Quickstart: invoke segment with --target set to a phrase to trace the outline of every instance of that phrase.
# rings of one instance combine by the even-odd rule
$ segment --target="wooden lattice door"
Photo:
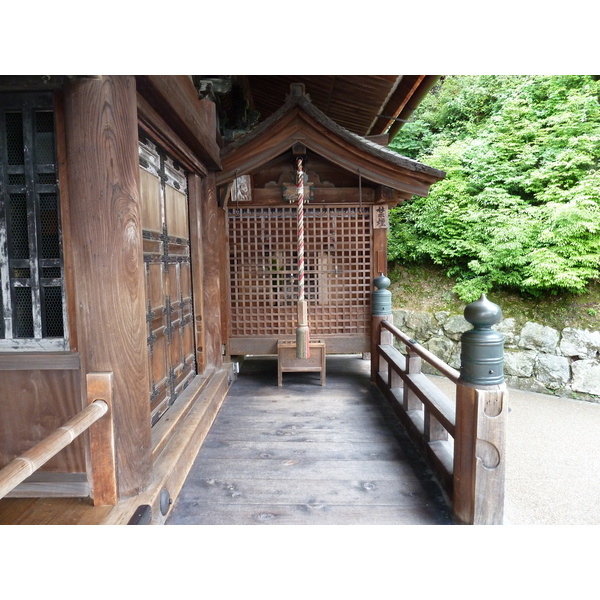
[[[230,279],[231,299],[231,336],[235,352],[237,338],[256,339],[256,348],[271,348],[273,343],[260,345],[260,340],[266,338],[274,340],[294,337],[297,323],[297,214],[294,205],[273,207],[232,207],[229,212]],[[365,349],[352,345],[353,340],[366,339],[370,333],[371,245],[372,234],[370,206],[309,206],[304,210],[305,252],[305,292],[309,307],[310,337],[328,339],[328,347],[360,352]],[[343,344],[343,338],[348,338],[348,344]]]
[[[188,214],[187,181],[186,173],[148,140],[140,143],[140,182],[146,287],[148,338],[148,352],[150,371],[149,392],[153,426],[172,404],[196,373],[194,333],[193,326],[193,302],[191,281],[190,246]]]

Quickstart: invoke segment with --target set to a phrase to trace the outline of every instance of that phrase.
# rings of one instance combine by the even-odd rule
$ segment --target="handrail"
[[[469,524],[502,524],[504,511],[506,425],[508,395],[503,374],[503,336],[491,329],[501,318],[501,309],[483,296],[465,308],[465,320],[475,326],[461,335],[461,362],[460,371],[451,367],[392,324],[391,293],[386,289],[391,281],[382,275],[373,282],[378,289],[373,292],[373,312],[371,330],[371,379],[380,389],[403,424],[409,436],[423,454],[451,501],[455,522]],[[455,398],[450,398],[421,372],[422,359],[455,384]],[[405,355],[394,346],[398,342],[406,347]]]
[[[431,352],[421,346],[414,340],[410,338],[390,322],[385,320],[381,320],[381,327],[387,329],[404,344],[420,356],[427,362],[454,383],[458,383],[460,372],[454,369]]]
[[[107,402],[101,399],[97,399],[50,435],[0,470],[0,498],[2,498],[57,454],[77,437],[107,413],[109,409]]]

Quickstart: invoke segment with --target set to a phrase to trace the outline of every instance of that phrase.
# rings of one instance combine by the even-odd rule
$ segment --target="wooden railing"
[[[455,521],[461,524],[499,524],[503,523],[505,464],[505,431],[508,396],[502,374],[498,374],[498,364],[502,368],[503,356],[489,358],[489,348],[502,351],[503,339],[498,343],[498,334],[491,331],[491,324],[496,316],[490,316],[490,303],[483,296],[475,310],[478,316],[471,321],[476,325],[470,337],[464,335],[461,370],[455,370],[392,324],[391,305],[373,316],[372,337],[372,366],[371,377],[388,400],[410,436],[435,473],[451,504]],[[451,399],[420,370],[423,359],[455,385],[456,397]],[[500,382],[493,385],[483,385],[486,379]],[[472,343],[472,348],[465,348],[466,343]]]
[[[455,435],[455,403],[449,398],[420,371],[423,359],[454,383],[458,381],[459,373],[407,336],[388,321],[384,320],[381,322],[380,343],[377,349],[378,365],[376,382],[384,393],[416,443],[426,454],[445,490],[450,494],[452,490],[453,456],[453,439]],[[402,354],[394,345],[394,338],[404,345],[406,354]]]
[[[117,500],[115,468],[113,422],[111,417],[112,397],[112,373],[89,373],[87,377],[88,406],[43,440],[0,470],[0,498],[4,497],[84,432],[89,430],[90,442],[90,453],[94,504],[115,505]]]

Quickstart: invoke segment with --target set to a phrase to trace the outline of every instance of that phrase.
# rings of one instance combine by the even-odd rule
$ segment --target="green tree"
[[[424,101],[414,121],[406,125],[391,146],[395,150],[446,172],[446,178],[433,186],[429,198],[418,198],[391,211],[389,251],[390,260],[409,262],[431,261],[444,266],[449,274],[457,278],[455,291],[464,301],[470,301],[496,287],[504,287],[535,295],[550,293],[584,291],[589,281],[600,275],[600,83],[589,76],[455,76],[445,78]]]

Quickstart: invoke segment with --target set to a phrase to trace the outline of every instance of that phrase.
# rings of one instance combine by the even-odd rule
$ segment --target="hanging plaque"
[[[233,203],[252,201],[252,181],[250,175],[243,175],[238,177],[233,181],[231,193],[231,199]]]
[[[373,215],[373,229],[389,229],[388,206],[386,205],[381,206],[374,206]]]
[[[297,203],[298,199],[298,189],[296,184],[283,184],[283,200],[292,203]],[[304,195],[305,193],[304,201],[307,203],[314,199],[314,185],[310,183],[305,178],[304,189]]]

